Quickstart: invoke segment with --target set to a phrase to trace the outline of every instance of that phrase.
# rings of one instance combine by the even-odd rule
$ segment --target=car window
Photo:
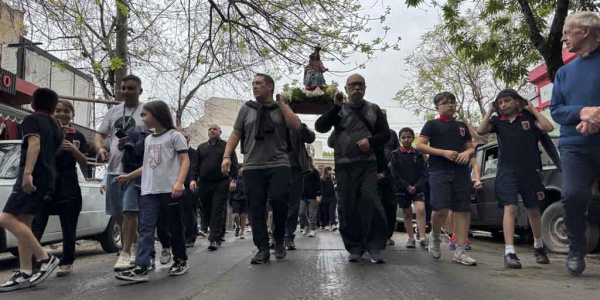
[[[498,147],[492,147],[485,150],[483,165],[483,169],[482,176],[494,175],[497,171],[498,153]]]
[[[10,143],[2,143],[0,146],[0,179],[14,179],[17,177],[19,160],[20,160],[20,144]]]
[[[539,146],[539,147],[541,154],[540,153],[542,168],[550,167],[554,167],[555,165],[554,163],[547,154],[547,153],[540,143]],[[552,140],[556,147],[559,139],[552,139]]]

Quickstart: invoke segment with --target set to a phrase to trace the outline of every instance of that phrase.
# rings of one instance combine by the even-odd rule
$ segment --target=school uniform
[[[541,200],[544,200],[544,187],[539,172],[541,169],[541,162],[539,146],[538,146],[540,131],[536,126],[537,120],[532,114],[526,112],[518,114],[515,120],[511,122],[504,116],[494,116],[489,120],[493,127],[492,132],[497,133],[499,149],[498,158],[498,168],[495,181],[495,191],[499,206],[512,205],[518,205],[518,194],[522,196],[524,206],[527,208],[538,208]]]
[[[429,160],[429,179],[432,209],[436,211],[447,209],[457,212],[470,212],[470,202],[471,182],[469,164],[465,165],[460,165],[441,156],[434,155],[430,155]],[[439,149],[455,151],[459,153],[466,151],[465,143],[469,142],[472,138],[467,125],[462,122],[445,118],[442,115],[440,118],[427,121],[422,130],[420,136],[428,138],[431,147]]]
[[[77,162],[72,153],[64,150],[59,150],[56,155],[56,175],[55,190],[51,197],[50,201],[45,201],[41,209],[37,213],[32,224],[32,231],[38,240],[41,240],[47,224],[50,215],[58,215],[59,217],[63,236],[63,256],[59,265],[71,265],[74,261],[77,224],[82,207],[82,197],[77,169]],[[85,155],[89,151],[87,143],[83,134],[71,128],[67,128],[63,138],[72,143],[79,151]]]
[[[55,155],[62,143],[63,135],[59,128],[56,120],[51,116],[45,113],[39,112],[35,112],[25,117],[20,125],[23,138],[18,173],[12,192],[9,197],[3,210],[4,213],[8,213],[16,217],[23,215],[35,215],[42,206],[43,202],[50,200],[54,192],[56,176]],[[22,182],[26,159],[29,146],[28,139],[31,135],[40,137],[40,151],[32,173],[33,181],[33,185],[37,188],[35,192],[28,194],[22,191]]]
[[[400,147],[392,152],[391,157],[391,170],[395,185],[395,193],[399,206],[404,209],[411,207],[411,204],[416,201],[425,201],[425,177],[426,169],[423,154],[415,149],[407,149]],[[417,191],[413,196],[406,190],[410,186],[415,187]]]

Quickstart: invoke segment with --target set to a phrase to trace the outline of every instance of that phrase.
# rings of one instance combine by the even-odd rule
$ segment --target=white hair
[[[584,27],[589,27],[593,31],[600,37],[600,13],[585,11],[577,12],[569,15],[566,19],[567,22],[572,19],[577,20],[579,26]]]

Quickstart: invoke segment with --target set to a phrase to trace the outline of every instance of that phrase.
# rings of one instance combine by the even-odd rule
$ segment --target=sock
[[[505,255],[506,255],[511,253],[516,254],[515,250],[514,245],[505,245]]]
[[[31,271],[33,270],[20,269],[20,272],[25,274],[29,276],[31,276],[33,272]]]
[[[534,237],[534,248],[539,249],[544,247],[542,238]]]

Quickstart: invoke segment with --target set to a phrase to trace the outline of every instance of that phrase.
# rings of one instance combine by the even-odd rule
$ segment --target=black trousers
[[[375,162],[356,162],[354,163],[340,164],[336,165],[336,177],[339,188],[338,210],[340,223],[339,229],[347,251],[353,254],[360,254],[365,251],[384,250],[388,234],[385,213],[378,191],[377,166]]]
[[[50,214],[54,212],[58,213],[62,230],[63,242],[63,256],[60,262],[60,265],[68,265],[73,264],[75,257],[76,232],[77,228],[78,220],[82,206],[82,199],[72,199],[67,201],[49,202],[44,202],[43,206],[35,216],[32,225],[32,231],[37,239],[41,240],[42,237],[47,225]]]
[[[227,204],[227,200],[229,184],[228,178],[217,182],[201,182],[200,197],[203,208],[203,217],[210,228],[209,241],[219,241],[222,237],[224,233],[225,223],[225,212]]]
[[[389,172],[386,172],[383,179],[378,179],[379,192],[380,196],[385,212],[387,224],[388,232],[388,238],[391,238],[394,232],[396,225],[396,216],[398,204],[395,196],[394,187],[394,183]]]
[[[190,191],[192,190],[186,188],[184,198],[184,208],[185,230],[185,234],[186,242],[195,242],[197,236],[198,230],[197,228],[198,226],[197,222],[199,201],[200,197],[198,192]]]
[[[289,194],[291,183],[291,169],[288,167],[277,167],[275,168],[243,170],[245,183],[244,189],[252,212],[252,231],[254,244],[260,249],[268,249],[269,245],[269,240],[266,221],[267,215],[266,209],[267,197],[269,197],[273,211],[273,225],[274,229],[273,236],[275,241],[279,243],[283,241],[285,233],[285,228],[288,211]]]
[[[300,168],[291,168],[291,173],[292,179],[291,186],[289,194],[288,211],[286,223],[286,227],[285,238],[293,240],[295,236],[295,231],[297,227],[300,207],[300,203],[302,198],[303,184],[303,176],[302,172]]]

